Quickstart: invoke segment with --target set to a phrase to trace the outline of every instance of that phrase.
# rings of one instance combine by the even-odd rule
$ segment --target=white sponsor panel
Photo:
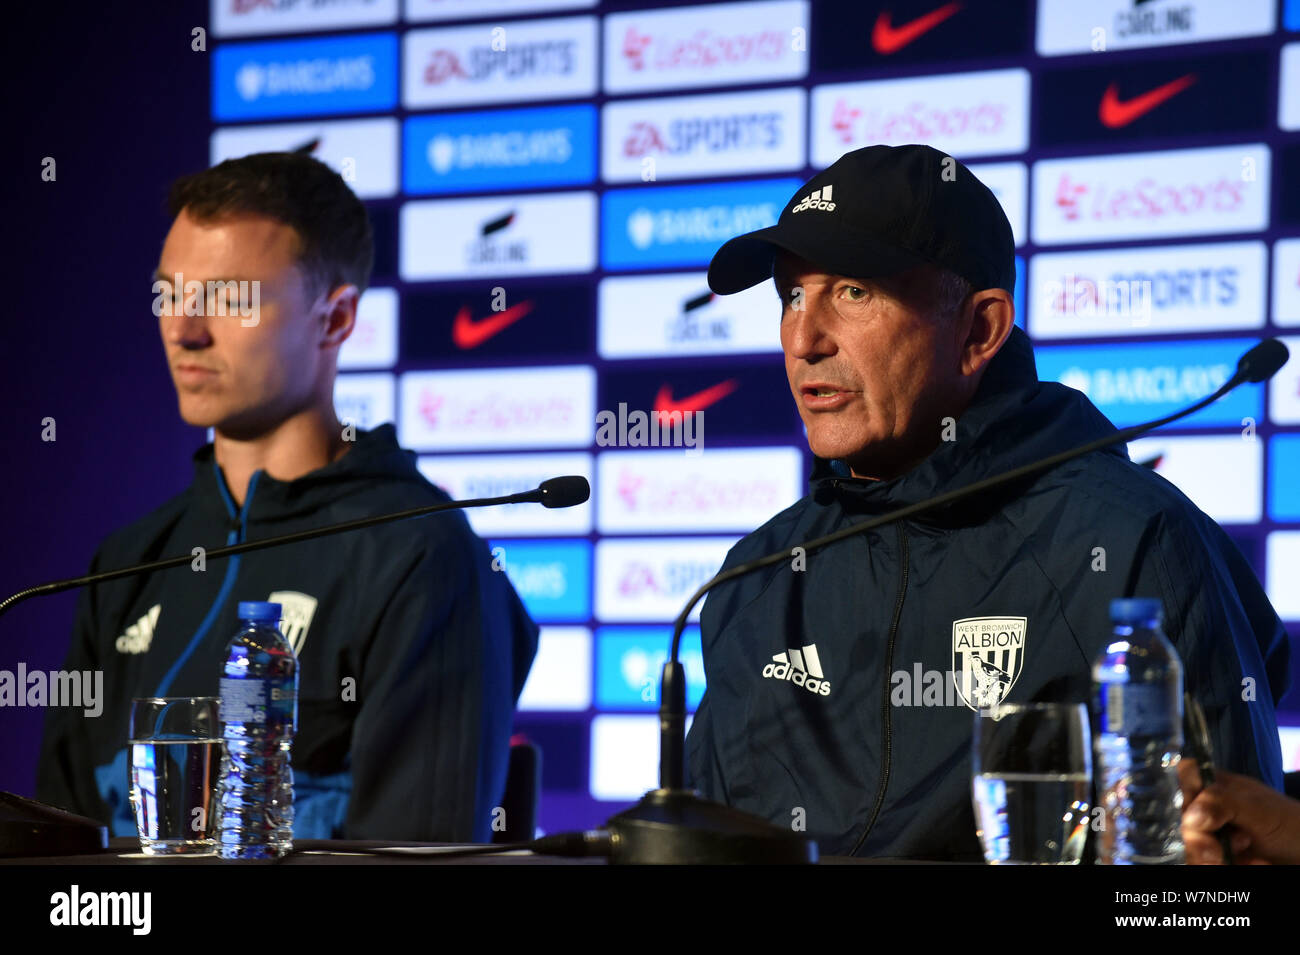
[[[416,464],[425,477],[457,500],[499,497],[534,489],[550,478],[567,475],[580,475],[592,482],[592,458],[588,453],[544,453],[538,454],[420,456]],[[593,506],[590,500],[574,507],[549,509],[533,502],[467,509],[465,513],[474,531],[484,538],[587,535],[591,531]]]
[[[1279,338],[1287,348],[1291,357],[1269,381],[1269,401],[1270,417],[1275,424],[1300,424],[1300,357],[1300,336]]]
[[[1027,308],[1029,333],[1036,339],[1083,338],[1262,327],[1265,323],[1264,272],[1267,250],[1263,242],[1245,242],[1064,253],[1041,253],[1030,258]]]
[[[1284,773],[1300,771],[1300,726],[1279,726],[1279,735],[1282,752],[1282,764]]]
[[[1136,0],[1038,0],[1036,50],[1041,55],[1048,56],[1202,42],[1271,33],[1275,27],[1275,0],[1172,0],[1168,2],[1143,3]]]
[[[590,630],[582,627],[548,627],[540,627],[537,652],[517,704],[518,711],[584,711],[591,706],[592,640]]]
[[[253,0],[210,0],[210,22],[212,35],[219,37],[229,37],[292,32],[323,31],[394,23],[398,16],[398,0],[331,0],[327,3],[304,0],[275,0],[271,2],[257,2]]]
[[[602,178],[608,182],[646,181],[798,169],[804,166],[806,92],[800,88],[727,94],[611,102],[602,110]]]
[[[747,533],[799,499],[804,493],[803,454],[793,446],[755,449],[713,449],[693,458],[671,451],[608,451],[598,455],[596,487],[598,528],[602,533],[729,532]]]
[[[969,171],[993,192],[1007,217],[1012,230],[1014,245],[1018,248],[1026,242],[1028,237],[1027,219],[1028,211],[1028,166],[1021,162],[968,164]]]
[[[964,161],[967,157],[1024,152],[1028,145],[1029,125],[1030,76],[1027,70],[1017,68],[929,77],[833,84],[814,87],[812,93],[813,166],[824,167],[855,148],[876,144],[897,145],[922,142]]]
[[[394,376],[390,373],[369,374],[340,374],[335,377],[334,400],[336,413],[340,421],[345,424],[351,423],[362,429],[370,429],[395,420],[394,406],[395,384]]]
[[[595,7],[599,0],[405,0],[405,20],[413,22],[440,20],[468,19],[500,14],[512,15]]]
[[[1280,65],[1278,124],[1281,129],[1291,131],[1300,130],[1300,43],[1292,43],[1282,47]]]
[[[557,194],[407,202],[400,211],[401,275],[406,280],[446,279],[482,275],[495,278],[516,275],[590,272],[596,264],[595,195],[589,191]]]
[[[594,439],[596,376],[592,366],[558,366],[550,367],[407,372],[401,376],[402,413],[399,426],[400,444],[416,450],[443,450],[566,447],[589,446]]]
[[[582,16],[544,20],[488,23],[473,26],[417,30],[406,33],[403,39],[403,106],[413,109],[497,102],[589,97],[597,91],[596,18]]]
[[[1272,279],[1272,315],[1274,324],[1281,326],[1300,326],[1300,238],[1279,240],[1275,243]]]
[[[690,595],[718,571],[737,537],[700,537],[696,538],[660,538],[604,539],[596,544],[596,617],[604,622],[670,622],[675,620]],[[691,621],[699,620],[702,602],[692,610]]]
[[[1034,163],[1032,193],[1032,235],[1037,244],[1260,231],[1268,226],[1269,147],[1260,143],[1235,146],[1048,160]]]
[[[604,92],[617,94],[647,90],[779,81],[803,77],[808,71],[808,4],[802,0],[767,0],[763,2],[712,4],[606,15],[604,19]]]
[[[1143,463],[1158,459],[1155,471],[1176,486],[1198,507],[1216,521],[1227,524],[1256,522],[1262,519],[1263,440],[1234,433],[1228,435],[1144,438],[1129,443],[1128,450],[1132,461]]]
[[[390,367],[396,363],[398,348],[398,294],[395,288],[369,288],[360,298],[353,332],[339,349],[339,369]]]
[[[340,174],[355,194],[363,199],[393,196],[398,191],[398,121],[392,118],[362,119],[266,125],[251,127],[222,127],[213,132],[210,143],[210,161],[213,166],[224,160],[264,152],[296,151],[309,144],[315,143],[309,154]]]
[[[1269,599],[1278,615],[1285,620],[1300,621],[1300,587],[1295,586],[1300,577],[1300,531],[1281,531],[1268,534],[1266,545],[1266,588]]]
[[[684,274],[605,278],[598,285],[598,349],[602,359],[780,352],[779,325],[780,303],[773,286],[766,282],[734,295],[720,296],[709,291],[706,272]]]
[[[659,721],[656,715],[622,715],[602,714],[594,717],[591,722],[590,765],[590,794],[594,799],[609,801],[637,801],[647,792],[658,788],[659,748]],[[693,721],[693,714],[686,718],[686,730],[688,734]]]

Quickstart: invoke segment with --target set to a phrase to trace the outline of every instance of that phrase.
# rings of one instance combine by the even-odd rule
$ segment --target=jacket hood
[[[271,519],[290,518],[315,511],[359,490],[357,486],[372,479],[405,480],[424,485],[425,480],[416,465],[416,454],[398,445],[394,424],[389,423],[370,430],[358,429],[352,447],[339,459],[291,481],[279,481],[263,471],[257,473],[249,519]],[[194,452],[194,482],[191,489],[206,505],[215,507],[224,519],[236,510],[214,456],[214,444],[210,442]]]
[[[853,478],[842,461],[831,462],[836,475],[812,481],[814,502],[825,506],[837,501],[847,510],[865,513],[880,513],[900,508],[1010,470],[1114,432],[1116,428],[1082,393],[1057,383],[1039,381],[1031,341],[1022,329],[1014,328],[1003,347],[991,361],[969,406],[956,422],[955,440],[945,441],[911,471],[890,481]],[[973,520],[1024,490],[1022,481],[921,515],[923,523],[952,524]],[[1118,445],[1100,451],[1129,459],[1125,446]]]

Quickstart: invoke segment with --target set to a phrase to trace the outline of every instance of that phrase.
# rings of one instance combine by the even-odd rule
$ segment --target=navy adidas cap
[[[952,271],[969,281],[975,289],[1000,288],[1013,293],[1015,284],[1014,242],[1009,222],[997,198],[963,164],[928,145],[912,144],[898,146],[874,145],[849,152],[802,186],[786,205],[775,225],[730,239],[715,253],[708,270],[709,287],[717,294],[733,294],[770,279],[777,250],[789,251],[833,274],[869,278],[889,275],[926,263]]]

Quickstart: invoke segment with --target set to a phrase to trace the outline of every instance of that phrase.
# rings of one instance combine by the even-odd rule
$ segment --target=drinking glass
[[[221,761],[222,742],[217,697],[141,698],[132,701],[129,737],[131,773],[131,800],[143,853],[147,855],[211,855],[216,853],[214,797],[215,784]]]
[[[1077,864],[1081,858],[1089,826],[1092,777],[1091,738],[1087,707],[1083,704],[1044,703],[1014,703],[977,710],[974,727],[972,793],[978,831],[986,861],[992,864]]]

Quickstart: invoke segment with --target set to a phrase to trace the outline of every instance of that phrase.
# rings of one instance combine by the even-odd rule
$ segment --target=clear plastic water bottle
[[[219,828],[218,853],[223,859],[260,859],[281,857],[292,848],[293,800],[290,748],[296,726],[298,678],[297,663],[293,648],[277,628],[282,606],[276,603],[244,601],[237,606],[241,626],[228,645],[220,686],[220,714],[224,744],[217,803]]]
[[[1162,631],[1162,607],[1157,599],[1133,598],[1111,601],[1112,639],[1093,667],[1093,705],[1096,722],[1096,784],[1102,816],[1096,860],[1102,864],[1181,864],[1185,858],[1180,826],[1182,797],[1176,774],[1183,742],[1183,669],[1176,651]]]

